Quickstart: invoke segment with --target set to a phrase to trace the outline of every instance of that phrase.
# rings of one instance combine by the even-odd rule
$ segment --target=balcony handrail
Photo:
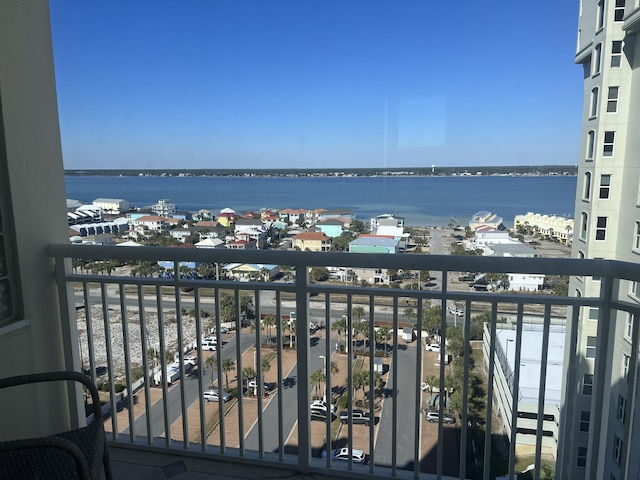
[[[265,263],[281,265],[317,265],[337,267],[370,267],[374,265],[378,268],[412,270],[459,271],[525,273],[535,274],[613,277],[628,280],[640,280],[640,264],[613,260],[561,258],[532,258],[442,255],[386,254],[263,250],[208,249],[198,248],[147,247],[55,244],[49,246],[49,254],[54,257],[61,257],[85,259],[100,259],[109,258],[121,260],[165,261],[190,261],[208,263]]]

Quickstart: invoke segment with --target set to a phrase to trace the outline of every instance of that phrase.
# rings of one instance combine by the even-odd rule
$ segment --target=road
[[[167,402],[169,426],[182,414],[181,389],[181,383],[176,383],[168,389]],[[160,436],[165,430],[163,401],[160,400],[151,406],[151,420],[152,436]],[[187,372],[183,385],[185,392],[185,403],[187,407],[199,398],[199,387],[197,375],[189,375]],[[222,349],[222,358],[230,358],[236,362],[237,356],[236,338],[234,335]],[[242,353],[249,348],[255,343],[255,335],[241,335],[240,339]],[[146,434],[146,416],[142,416],[135,421],[134,426],[136,435]],[[207,376],[203,379],[203,384],[207,385],[210,378],[209,372],[205,372]],[[218,377],[214,369],[213,376],[214,380]],[[128,435],[128,429],[124,432]]]
[[[375,465],[392,466],[392,450],[394,446],[392,442],[392,431],[394,402],[398,401],[397,410],[397,419],[396,460],[398,469],[413,469],[413,458],[415,446],[415,425],[419,420],[416,416],[416,387],[415,383],[417,366],[416,357],[416,348],[421,344],[417,342],[404,348],[398,348],[397,356],[398,368],[397,389],[389,397],[385,399],[380,421],[375,449]],[[389,374],[387,388],[392,389],[394,380],[393,373],[394,369],[392,364]]]
[[[291,388],[279,388],[277,393],[273,396],[269,404],[264,410],[262,417],[262,421],[263,447],[265,452],[277,452],[281,446],[278,436],[278,395],[282,395],[283,413],[283,420],[284,442],[298,421],[297,398],[297,364],[289,374],[287,378],[296,380],[296,382],[286,382],[295,385]],[[323,368],[323,361],[319,356],[324,354],[326,342],[325,338],[319,338],[310,348],[310,359],[309,372]],[[259,426],[257,422],[255,423],[245,438],[245,445],[247,449],[259,451]]]

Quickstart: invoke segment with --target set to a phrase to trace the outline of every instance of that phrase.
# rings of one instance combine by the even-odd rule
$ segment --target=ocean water
[[[531,212],[554,215],[573,216],[576,188],[576,176],[552,176],[518,177],[499,176],[441,177],[197,177],[100,176],[65,176],[67,198],[90,204],[96,198],[121,198],[129,201],[132,207],[144,207],[155,203],[162,198],[170,199],[178,209],[194,212],[204,208],[216,213],[228,207],[239,213],[267,208],[275,209],[294,208],[314,209],[319,208],[331,209],[346,208],[355,212],[357,218],[366,222],[370,218],[385,212],[404,217],[407,226],[445,225],[452,223],[466,224],[474,213],[481,210],[491,211],[503,217],[505,225],[512,226],[515,215]]]

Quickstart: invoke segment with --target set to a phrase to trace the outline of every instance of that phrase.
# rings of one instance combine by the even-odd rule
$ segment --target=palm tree
[[[391,328],[386,326],[381,326],[383,327],[379,327],[377,332],[376,333],[377,339],[381,340],[384,343],[385,347],[385,356],[388,356],[388,342],[387,342],[390,337],[391,333]]]
[[[290,348],[292,349],[294,348],[293,339],[294,334],[295,336],[296,329],[296,325],[295,321],[284,319],[282,321],[282,326],[283,330],[288,330],[289,332],[289,338]]]
[[[352,320],[355,322],[360,322],[365,316],[365,309],[361,306],[356,306],[352,308]]]
[[[340,340],[342,334],[344,332],[346,336],[347,324],[347,320],[346,316],[344,316],[339,319],[333,322],[331,326],[331,330],[336,332]]]
[[[211,367],[211,381],[210,386],[213,386],[213,382],[214,372],[217,368],[217,357],[214,353],[206,359],[205,364],[210,367]]]
[[[229,391],[229,388],[228,373],[232,371],[235,367],[235,361],[229,358],[224,358],[222,362],[222,370],[225,375],[226,390]]]
[[[325,376],[323,372],[323,369],[318,369],[310,373],[310,380],[311,384],[314,388],[314,396],[318,397],[318,390],[320,386],[320,383],[324,382],[325,378]]]
[[[267,315],[262,321],[267,333],[267,341],[270,345],[271,343],[271,327],[275,326],[276,322],[276,319],[274,315]]]
[[[368,385],[369,381],[369,373],[363,370],[359,370],[354,372],[353,373],[352,378],[352,382],[354,390],[354,399],[359,388],[363,388]]]
[[[255,369],[251,367],[244,367],[242,371],[243,381],[243,386],[248,383],[249,378],[250,379],[258,377],[257,376]]]
[[[439,383],[438,378],[433,375],[429,375],[424,378],[424,383],[425,383],[430,394],[432,394],[434,390]]]

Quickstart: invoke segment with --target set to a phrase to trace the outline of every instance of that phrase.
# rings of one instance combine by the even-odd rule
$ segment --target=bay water
[[[72,176],[65,176],[67,198],[89,203],[98,198],[115,198],[128,200],[132,207],[144,207],[154,204],[160,199],[170,199],[180,211],[196,212],[204,208],[216,214],[224,208],[231,208],[240,214],[265,208],[274,209],[348,209],[353,211],[358,219],[367,222],[372,217],[387,212],[403,217],[407,226],[442,226],[450,223],[466,225],[473,214],[482,210],[490,211],[503,217],[506,226],[512,226],[515,215],[531,212],[553,215],[573,216],[576,188],[576,176],[479,176],[343,177],[189,176]]]

